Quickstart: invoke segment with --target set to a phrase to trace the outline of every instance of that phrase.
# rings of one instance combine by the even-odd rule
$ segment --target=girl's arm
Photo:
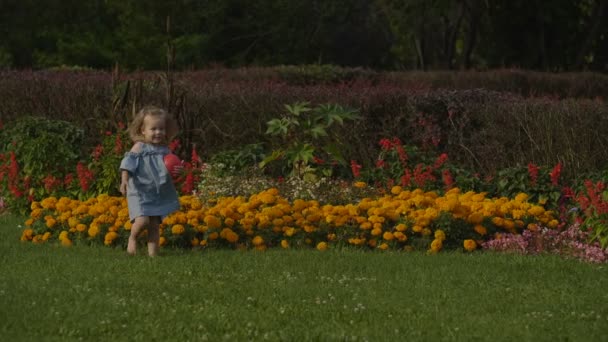
[[[127,192],[127,186],[129,177],[129,173],[126,169],[121,169],[121,176],[120,191],[123,196],[125,196]],[[140,142],[136,142],[132,147],[130,151],[134,153],[138,153],[141,152],[141,144]]]
[[[127,187],[129,176],[129,175],[128,171],[124,170],[122,170],[121,173],[121,178],[120,191],[123,196],[126,196],[127,191]]]

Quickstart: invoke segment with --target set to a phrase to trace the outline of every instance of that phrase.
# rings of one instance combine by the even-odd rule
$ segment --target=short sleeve
[[[137,154],[130,152],[126,152],[121,162],[120,167],[121,170],[125,170],[131,173],[134,173],[137,168],[139,163],[139,159],[138,154]]]

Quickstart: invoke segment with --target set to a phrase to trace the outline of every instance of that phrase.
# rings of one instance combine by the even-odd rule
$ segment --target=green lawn
[[[271,250],[265,252],[161,250],[161,257],[151,258],[144,256],[128,257],[123,250],[104,247],[37,245],[19,242],[21,219],[4,214],[0,219],[0,336],[3,341],[206,341],[280,340],[294,341],[606,341],[608,334],[608,270],[606,265],[596,265],[550,256],[537,257],[483,253],[472,254],[447,253],[431,256],[418,253],[368,252],[349,250],[319,252],[314,250],[297,251]]]

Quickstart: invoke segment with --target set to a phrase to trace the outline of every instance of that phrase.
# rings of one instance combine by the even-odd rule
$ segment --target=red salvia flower
[[[85,192],[89,190],[90,184],[93,179],[93,173],[84,163],[80,162],[78,162],[77,167],[77,172],[81,189]]]
[[[186,175],[185,180],[182,186],[181,191],[182,189],[182,194],[190,194],[194,188],[194,178],[192,172],[188,172]]]
[[[192,149],[191,156],[191,160],[192,166],[193,168],[197,168],[199,164],[203,163],[202,162],[202,160],[198,154],[196,150],[196,149],[195,145]]]
[[[63,182],[65,187],[68,187],[72,184],[74,177],[73,173],[69,173],[64,177],[64,181]]]
[[[174,152],[178,149],[180,145],[180,141],[178,139],[174,139],[176,140],[171,141],[168,146],[171,151]]]
[[[120,135],[118,134],[116,134],[115,145],[114,150],[115,154],[120,155],[122,154],[123,150],[123,143]]]
[[[406,169],[404,173],[401,177],[401,186],[406,187],[410,186],[411,185],[411,181],[412,175],[409,169]]]
[[[550,176],[552,185],[557,185],[558,183],[561,172],[562,166],[561,162],[558,162],[557,164],[550,173]]]
[[[442,171],[442,178],[446,189],[451,189],[453,185],[454,181],[450,171],[446,169]]]
[[[392,145],[391,141],[388,139],[384,138],[379,141],[379,145],[381,146],[381,149],[387,151],[391,149]]]
[[[399,159],[403,166],[406,166],[408,159],[408,158],[407,154],[400,141],[396,138],[393,139],[393,144],[399,156]]]
[[[356,178],[360,176],[360,171],[362,167],[361,165],[357,164],[355,160],[351,160],[351,170],[353,174],[353,177]]]
[[[445,153],[442,153],[436,160],[433,167],[434,169],[438,169],[447,161],[448,157],[449,156]]]
[[[51,192],[55,190],[62,182],[58,178],[54,176],[49,174],[42,180],[44,187],[47,192]]]
[[[95,161],[98,161],[103,153],[103,146],[100,144],[98,144],[95,148],[92,153],[92,156]]]
[[[530,179],[530,181],[533,186],[536,185],[537,179],[538,177],[539,167],[532,163],[529,163],[528,166],[528,172]]]

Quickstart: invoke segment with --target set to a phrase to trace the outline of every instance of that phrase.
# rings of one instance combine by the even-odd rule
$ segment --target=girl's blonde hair
[[[145,106],[136,114],[128,128],[128,132],[130,137],[133,142],[139,142],[145,140],[141,132],[145,117],[149,116],[162,117],[165,119],[166,127],[166,143],[169,143],[178,133],[178,126],[176,121],[170,115],[167,111],[158,107],[154,106]]]

